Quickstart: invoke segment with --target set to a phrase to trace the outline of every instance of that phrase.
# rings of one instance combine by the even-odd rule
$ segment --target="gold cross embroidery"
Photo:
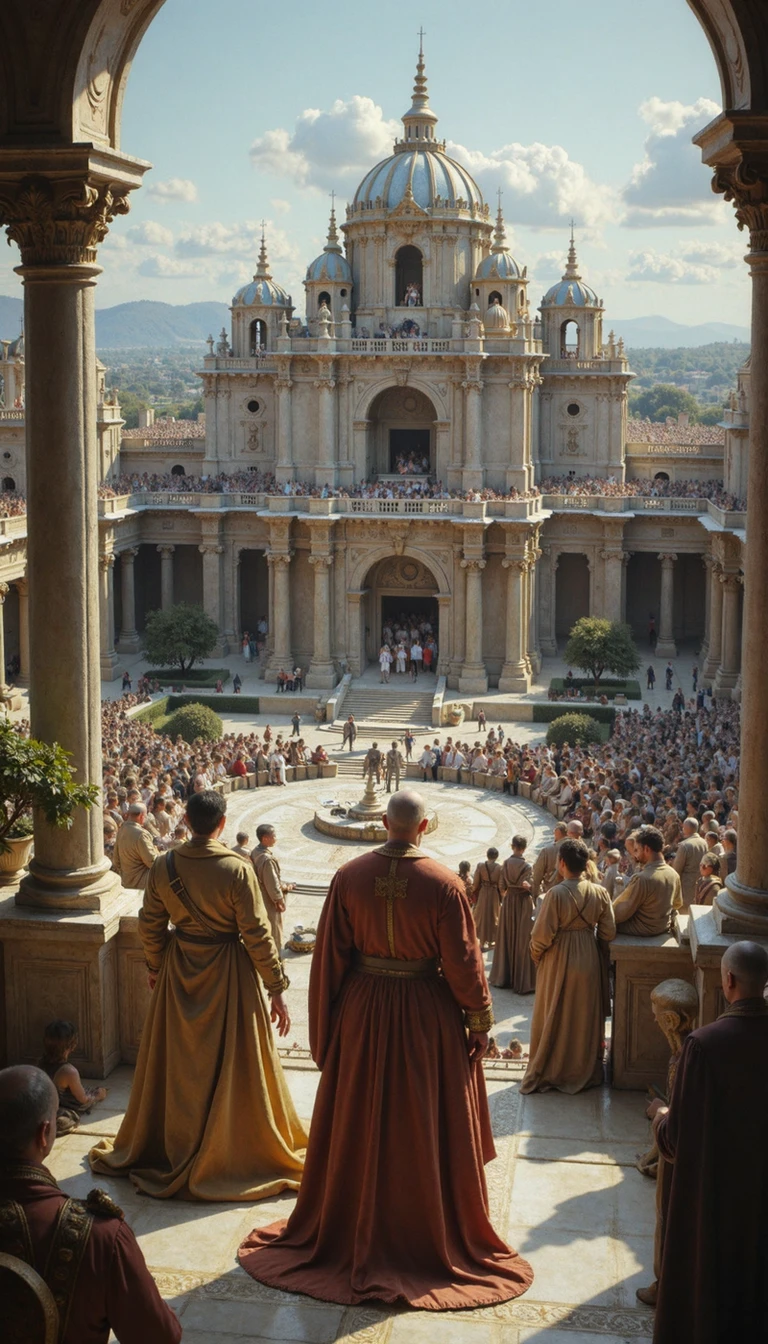
[[[376,877],[375,882],[375,892],[376,896],[385,898],[387,902],[387,936],[390,955],[394,958],[396,954],[394,938],[394,903],[396,899],[405,899],[407,895],[408,878],[396,878],[398,858],[393,858],[390,864],[389,874],[386,878]]]

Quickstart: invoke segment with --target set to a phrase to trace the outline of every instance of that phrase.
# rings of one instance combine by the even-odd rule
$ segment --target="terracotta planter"
[[[444,717],[448,725],[455,727],[459,726],[464,720],[465,715],[463,707],[459,705],[451,705],[446,709]]]
[[[0,886],[15,884],[22,871],[26,868],[32,853],[33,843],[33,836],[5,840],[10,850],[0,853]]]

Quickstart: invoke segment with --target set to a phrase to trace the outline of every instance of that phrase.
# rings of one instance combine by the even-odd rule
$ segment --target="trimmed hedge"
[[[186,743],[191,744],[199,738],[209,743],[219,741],[223,735],[223,724],[221,718],[211,708],[196,702],[187,702],[171,714],[165,725],[164,733],[173,738],[181,736]]]
[[[640,684],[635,679],[623,680],[608,678],[600,678],[598,694],[605,694],[608,699],[613,699],[616,694],[625,694],[628,699],[642,699]],[[592,692],[594,688],[594,682],[592,678],[574,677],[568,685],[575,689],[582,689],[588,692]],[[565,679],[559,677],[550,679],[549,688],[554,693],[562,693],[567,689]]]
[[[133,716],[134,721],[156,724],[158,720],[163,719],[167,717],[170,697],[167,695],[148,705]]]
[[[569,712],[579,713],[575,708],[572,712],[567,708],[568,702],[539,702],[533,704],[533,722],[549,723]],[[608,724],[612,730],[617,712],[613,707],[590,703],[586,713],[600,723]]]
[[[150,669],[143,674],[151,680],[157,680],[162,687],[180,685],[185,685],[193,687],[209,687],[214,688],[220,679],[225,685],[231,676],[227,668],[193,668],[181,675],[177,669]]]
[[[199,704],[219,712],[259,714],[259,698],[255,697],[231,695],[197,696],[193,699],[184,695],[166,695],[140,711],[133,717],[136,721],[150,723],[159,733],[166,732],[166,723],[169,716],[182,707],[194,704]]]
[[[595,744],[603,741],[602,726],[590,714],[574,713],[567,713],[552,721],[547,732],[546,741],[548,745],[562,745],[566,742],[572,745],[584,745]]]

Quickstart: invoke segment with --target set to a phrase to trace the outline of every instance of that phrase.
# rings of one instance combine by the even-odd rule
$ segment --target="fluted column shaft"
[[[309,563],[314,569],[314,608],[313,631],[313,654],[306,682],[307,688],[330,689],[335,685],[335,674],[331,654],[331,574],[334,558],[332,554],[314,554],[309,556]]]
[[[737,575],[732,573],[720,574],[720,583],[722,587],[722,637],[720,665],[714,683],[715,695],[721,695],[728,693],[734,688],[739,675],[741,659],[740,614],[740,587]]]
[[[521,557],[505,557],[501,562],[507,573],[506,612],[506,639],[505,660],[498,688],[506,693],[525,693],[529,688],[529,670],[525,659],[526,641],[526,591],[525,582],[529,561]]]
[[[465,654],[464,663],[459,681],[459,690],[466,691],[484,692],[487,688],[487,678],[482,653],[483,619],[482,573],[486,565],[486,560],[474,557],[462,559],[461,564],[466,573],[465,638]]]
[[[163,611],[170,610],[174,603],[174,559],[175,545],[159,545],[157,549],[161,558],[161,607]]]
[[[134,562],[138,552],[138,548],[130,548],[120,552],[121,566],[121,590],[122,606],[121,629],[118,647],[121,652],[136,652],[140,643],[136,626],[135,581]]]
[[[117,655],[114,645],[114,570],[115,556],[112,551],[99,556],[100,578],[100,666],[102,680],[113,680],[117,674]]]
[[[20,656],[20,680],[27,682],[30,674],[29,604],[29,588],[26,577],[17,581],[16,585],[19,597],[19,634]]]
[[[6,660],[5,645],[4,612],[5,603],[9,590],[9,584],[0,581],[0,702],[8,695],[9,689],[6,678]]]
[[[674,639],[674,565],[677,558],[676,554],[660,554],[661,569],[660,622],[656,651],[657,656],[668,658],[677,656],[677,651]]]
[[[277,671],[281,666],[287,671],[292,665],[291,632],[290,571],[290,563],[294,552],[280,553],[271,552],[266,556],[273,573],[273,609],[270,615],[270,627],[274,632],[274,648],[272,658],[272,666]]]
[[[710,599],[709,622],[709,636],[707,656],[703,668],[703,680],[708,684],[712,682],[716,676],[720,665],[722,652],[722,630],[723,588],[720,581],[722,570],[715,562],[710,569]]]

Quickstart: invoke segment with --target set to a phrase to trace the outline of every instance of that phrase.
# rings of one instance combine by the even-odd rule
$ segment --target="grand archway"
[[[362,644],[367,662],[376,662],[386,627],[395,635],[401,626],[410,633],[411,628],[418,629],[423,638],[431,634],[439,649],[439,624],[438,583],[432,571],[420,560],[411,555],[385,557],[372,566],[365,580],[366,595],[363,607],[364,621],[364,640]]]
[[[419,481],[435,474],[435,421],[439,418],[431,399],[420,390],[407,386],[386,388],[375,397],[368,414],[366,477],[370,480],[390,477],[400,479],[404,477]]]

